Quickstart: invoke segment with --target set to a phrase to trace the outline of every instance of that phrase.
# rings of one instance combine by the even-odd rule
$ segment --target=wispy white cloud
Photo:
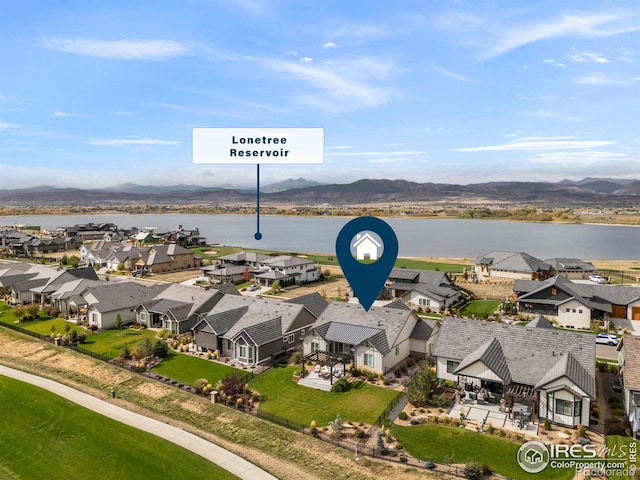
[[[57,110],[56,110],[52,112],[51,116],[54,117],[58,118],[71,117],[86,117],[90,115],[86,114],[74,114]]]
[[[365,107],[369,107],[387,103],[395,93],[393,89],[383,84],[394,71],[394,63],[382,61],[368,57],[362,56],[334,60],[322,63],[318,62],[305,63],[276,59],[257,58],[252,60],[266,71],[278,76],[285,81],[295,81],[297,89],[290,94],[290,98],[300,103],[327,111],[333,112]],[[302,89],[299,85],[304,85],[312,91]]]
[[[547,118],[567,122],[580,122],[584,120],[583,118],[576,116],[569,115],[563,114],[557,112],[546,110],[538,110],[534,111],[525,113],[525,116]]]
[[[384,38],[394,34],[394,31],[383,26],[370,24],[349,22],[342,25],[330,33],[330,37],[337,38],[342,38],[356,44],[360,44]]]
[[[533,156],[527,160],[538,163],[549,163],[557,165],[560,164],[574,165],[578,162],[581,166],[590,165],[597,165],[614,161],[618,164],[625,163],[636,163],[639,159],[630,155],[615,152],[597,151],[587,150],[589,151],[540,153]]]
[[[442,75],[462,82],[474,82],[478,81],[477,79],[459,74],[453,72],[443,67],[436,65],[432,66],[433,70]]]
[[[42,46],[47,49],[69,53],[104,58],[130,60],[160,60],[192,54],[193,43],[180,42],[173,40],[107,40],[80,38],[54,38],[44,40]]]
[[[303,57],[299,58],[299,61],[303,63],[309,63],[313,62],[313,58],[309,57]]]
[[[425,151],[411,150],[405,151],[393,151],[389,152],[379,151],[350,152],[336,153],[325,153],[325,156],[408,156],[424,154],[429,153]]]
[[[567,57],[572,61],[581,63],[585,62],[600,63],[609,63],[609,61],[603,54],[590,52],[580,52],[578,53],[568,54]]]
[[[398,158],[383,158],[373,159],[369,160],[369,163],[376,164],[380,164],[399,163],[404,162],[412,160],[411,158],[400,157]]]
[[[142,146],[165,145],[176,145],[180,142],[167,140],[148,138],[143,138],[141,139],[117,139],[99,140],[88,142],[92,145],[103,146],[115,146],[119,147],[132,146]]]
[[[566,64],[564,64],[553,59],[544,59],[543,62],[545,63],[552,64],[555,66],[563,68],[566,68]]]
[[[614,144],[616,142],[610,141],[588,140],[571,140],[560,137],[538,138],[540,137],[527,137],[506,144],[472,147],[455,148],[454,151],[467,152],[498,151],[532,151],[555,150],[584,149],[590,149]]]
[[[623,85],[629,82],[609,77],[608,75],[602,72],[595,72],[595,73],[575,79],[575,83],[582,85],[602,86],[611,85]]]
[[[23,127],[17,124],[4,122],[0,122],[0,130],[18,129]]]
[[[333,42],[327,42],[321,45],[323,46],[321,47],[326,48],[336,48],[337,46],[337,44]]]
[[[509,28],[496,28],[494,32],[500,32],[489,47],[479,56],[479,60],[486,60],[506,53],[526,45],[546,39],[569,36],[601,37],[639,30],[640,27],[622,27],[604,28],[614,23],[625,19],[625,15],[608,13],[577,13],[575,14],[565,14],[545,20],[513,25]]]
[[[345,149],[349,149],[353,148],[352,146],[344,145],[339,145],[335,146],[325,147],[325,150],[334,150]]]

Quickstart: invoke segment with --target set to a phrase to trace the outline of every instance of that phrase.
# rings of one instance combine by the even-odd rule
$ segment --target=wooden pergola
[[[346,369],[346,365],[353,362],[354,358],[353,355],[323,351],[315,351],[304,356],[304,362],[309,361],[324,365],[328,365],[330,368],[330,383],[333,384],[333,369],[335,365],[342,364],[344,372]]]
[[[537,394],[533,386],[529,385],[513,383],[509,385],[506,393],[507,399],[507,405],[509,408],[509,414],[512,419],[513,413],[513,407],[515,398],[518,398],[531,401],[532,405],[531,420],[534,421],[537,415]]]

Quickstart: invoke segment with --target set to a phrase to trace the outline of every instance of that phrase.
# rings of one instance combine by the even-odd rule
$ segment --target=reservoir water
[[[431,256],[440,257],[475,257],[494,250],[524,251],[538,258],[571,257],[586,259],[640,259],[640,228],[623,226],[512,222],[487,220],[385,218],[393,228],[399,240],[399,255],[407,257]],[[335,241],[339,231],[351,218],[344,217],[261,216],[260,227],[263,238],[259,241],[255,240],[256,218],[250,215],[156,214],[131,215],[123,214],[101,215],[64,215],[0,217],[0,225],[12,225],[16,224],[37,225],[47,229],[89,222],[100,223],[111,222],[122,228],[139,227],[155,227],[161,229],[171,229],[181,225],[188,229],[197,227],[210,243],[296,252],[335,253]]]

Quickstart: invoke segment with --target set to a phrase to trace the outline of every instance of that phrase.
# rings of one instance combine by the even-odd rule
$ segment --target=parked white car
[[[589,280],[596,283],[602,284],[606,283],[606,278],[598,274],[594,274],[589,276]]]
[[[612,346],[614,346],[618,344],[619,340],[617,336],[612,334],[597,334],[596,337],[596,343],[599,344],[604,344]]]

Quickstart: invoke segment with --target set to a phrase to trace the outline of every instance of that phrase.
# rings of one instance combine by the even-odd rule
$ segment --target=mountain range
[[[303,205],[316,205],[320,203],[339,205],[350,205],[368,203],[411,202],[433,202],[445,200],[454,203],[487,203],[533,204],[559,206],[597,205],[613,207],[639,206],[640,202],[640,181],[589,177],[578,181],[564,180],[556,183],[546,182],[493,182],[464,185],[439,183],[418,183],[405,180],[364,179],[348,184],[323,184],[299,178],[268,185],[261,188],[261,201],[272,203],[291,203]],[[0,190],[0,205],[78,205],[169,204],[178,205],[201,204],[215,204],[219,205],[255,202],[255,189],[240,188],[229,185],[206,187],[185,184],[166,186],[141,185],[126,183],[114,187],[99,189],[61,188],[46,186]]]

